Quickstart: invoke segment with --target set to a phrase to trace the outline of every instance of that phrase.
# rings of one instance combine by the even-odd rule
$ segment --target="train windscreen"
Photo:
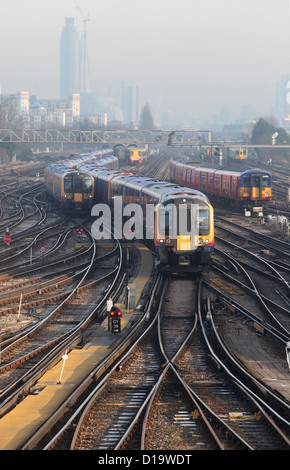
[[[71,174],[64,176],[64,192],[67,193],[71,193],[73,189],[73,175]]]
[[[267,187],[271,186],[270,185],[270,177],[267,175],[263,175],[262,182],[262,186]]]
[[[91,193],[92,191],[92,178],[89,176],[85,176],[84,179],[84,193]]]
[[[201,208],[200,206],[198,213],[199,233],[201,235],[205,235],[209,234],[210,228],[210,213],[208,209],[209,208]]]

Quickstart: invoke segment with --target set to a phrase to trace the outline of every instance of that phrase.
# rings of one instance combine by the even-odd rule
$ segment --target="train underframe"
[[[202,247],[201,249],[197,248],[196,250],[188,252],[183,252],[175,253],[172,251],[167,249],[167,247],[158,247],[158,254],[160,261],[160,266],[161,270],[169,272],[189,272],[196,273],[204,271],[209,267],[211,263],[211,259],[212,247]]]
[[[242,201],[228,199],[219,197],[211,196],[211,201],[215,207],[224,208],[229,208],[229,207],[242,213],[249,212],[252,214],[257,214],[261,213],[269,207],[270,200],[260,200],[256,201],[252,200],[240,200]]]
[[[57,198],[57,199],[53,197],[48,193],[48,199],[53,205],[54,206],[61,210],[62,210],[71,214],[90,214],[91,209],[93,205],[93,200],[91,199],[86,200],[82,202],[77,202],[71,199],[61,199]]]

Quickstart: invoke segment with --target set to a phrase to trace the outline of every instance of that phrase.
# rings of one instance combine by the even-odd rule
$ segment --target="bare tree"
[[[0,129],[15,129],[18,121],[18,114],[16,106],[4,103],[0,103]]]

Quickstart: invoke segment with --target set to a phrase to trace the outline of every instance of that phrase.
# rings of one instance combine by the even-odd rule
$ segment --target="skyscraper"
[[[138,125],[139,121],[139,88],[140,87],[136,86],[134,94],[134,87],[131,85],[126,87],[123,81],[122,86],[122,102],[123,120],[124,124],[129,125],[133,124]]]
[[[74,18],[65,18],[65,24],[62,31],[60,42],[60,99],[67,99],[71,95],[79,92],[79,66],[78,62],[79,56],[79,45],[77,29],[74,23]]]

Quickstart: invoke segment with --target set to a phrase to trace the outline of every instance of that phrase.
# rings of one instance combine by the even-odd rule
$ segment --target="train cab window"
[[[243,180],[242,186],[245,187],[249,187],[250,185],[250,180],[249,176],[245,176],[244,175]]]
[[[64,192],[72,192],[73,190],[73,179],[72,175],[68,175],[64,177]]]
[[[85,176],[84,179],[84,193],[88,193],[92,192],[92,178],[88,176]]]
[[[269,176],[265,176],[265,174],[262,178],[262,186],[267,187],[271,186],[270,185],[270,180]]]
[[[260,187],[260,176],[253,176],[252,179],[252,187]]]

